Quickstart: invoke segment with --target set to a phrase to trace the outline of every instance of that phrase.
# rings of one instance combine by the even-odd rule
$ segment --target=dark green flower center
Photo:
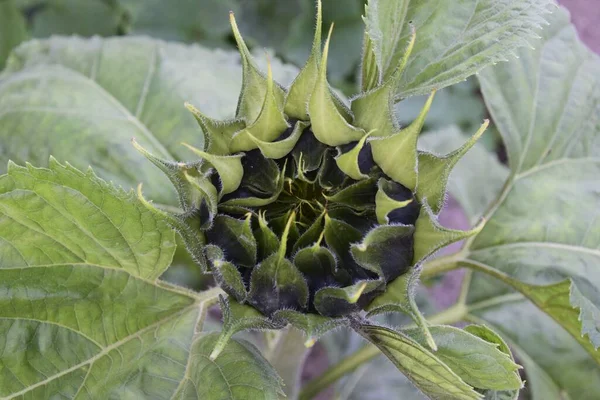
[[[272,218],[286,214],[289,210],[293,210],[296,215],[296,223],[302,226],[307,227],[315,221],[326,210],[327,204],[327,200],[321,187],[316,184],[286,177],[283,190],[279,196],[276,203],[271,207],[266,208],[267,218]]]

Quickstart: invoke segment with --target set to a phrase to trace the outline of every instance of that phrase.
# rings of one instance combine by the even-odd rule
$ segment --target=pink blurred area
[[[572,20],[578,31],[583,42],[595,52],[600,54],[600,0],[559,0],[559,3],[564,6],[570,11]]]
[[[566,7],[571,13],[571,19],[575,25],[583,42],[588,45],[589,48],[600,54],[600,0],[559,0],[559,3]]]

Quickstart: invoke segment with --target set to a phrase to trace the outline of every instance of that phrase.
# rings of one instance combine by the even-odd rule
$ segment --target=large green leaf
[[[206,0],[202,1],[186,0],[176,0],[169,2],[142,0],[116,0],[111,1],[97,0],[86,1],[74,0],[16,0],[19,7],[28,20],[32,36],[42,38],[57,34],[75,34],[85,36],[99,35],[104,36],[111,36],[119,34],[145,34],[157,38],[189,42],[196,41],[212,45],[227,45],[225,39],[230,32],[227,14],[231,10],[237,10],[237,0]]]
[[[164,399],[176,398],[175,393],[188,387],[187,381],[214,381],[215,367],[208,368],[205,354],[208,338],[195,336],[201,329],[207,305],[213,303],[221,291],[217,289],[198,294],[158,281],[157,277],[169,266],[175,249],[174,232],[163,222],[159,220],[130,192],[125,192],[97,178],[91,170],[83,173],[68,165],[64,166],[51,159],[49,169],[9,165],[8,174],[0,176],[0,344],[3,350],[0,356],[0,396],[7,399],[94,398],[141,398]],[[237,371],[242,364],[255,386],[261,383],[265,398],[275,398],[280,391],[278,378],[265,367],[265,361],[250,347],[234,342],[216,364],[223,387],[229,382],[243,383]],[[235,393],[250,393],[256,389],[240,386]],[[215,387],[214,395],[204,399],[222,398]]]
[[[397,92],[398,98],[427,93],[461,81],[486,66],[504,59],[515,49],[524,45],[535,36],[535,29],[543,20],[541,14],[552,2],[548,0],[465,0],[449,1],[427,0],[369,0],[366,13],[367,37],[371,44],[362,59],[371,65],[369,70],[378,72],[380,80],[390,77],[399,65],[411,34],[411,21],[416,30],[416,43],[400,80]],[[363,76],[363,80],[372,80],[372,76]]]
[[[15,0],[23,12],[27,16],[29,28],[32,36],[41,38],[53,35],[69,35],[76,34],[84,36],[91,36],[95,35],[108,36],[117,34],[125,21],[125,14],[117,1],[104,1],[94,0],[90,1],[70,0],[41,0],[37,1],[21,0]]]
[[[434,354],[440,360],[449,367],[468,384],[478,388],[501,390],[517,390],[521,388],[522,383],[517,371],[518,365],[514,363],[510,355],[499,350],[497,344],[463,330],[454,327],[440,325],[429,327],[430,332],[436,343],[437,349]],[[425,347],[427,339],[420,329],[414,328],[403,331],[409,336]],[[476,327],[482,329],[486,328]]]
[[[154,280],[163,272],[171,262],[176,243],[173,231],[163,221],[157,221],[142,204],[132,201],[134,195],[116,188],[95,176],[91,170],[84,174],[69,165],[63,166],[51,158],[50,169],[41,169],[30,166],[20,167],[15,164],[9,164],[9,173],[0,177],[0,210],[3,219],[0,226],[1,240],[2,267],[7,271],[29,266],[42,267],[69,264],[87,264],[114,267],[140,278]]]
[[[5,61],[12,49],[27,37],[26,26],[25,20],[19,11],[14,0],[6,0],[4,1],[0,1],[0,71],[4,68]]]
[[[520,362],[524,365],[527,383],[525,393],[535,400],[562,400],[567,399],[590,400],[596,399],[600,389],[600,368],[577,342],[553,320],[520,295],[507,290],[500,282],[481,274],[475,274],[471,283],[468,304],[470,311],[469,320],[479,323],[484,323],[498,331],[508,342]]]
[[[143,182],[148,196],[161,203],[175,204],[175,196],[167,179],[130,145],[133,136],[147,150],[160,157],[181,160],[195,158],[194,154],[179,144],[184,141],[202,149],[202,133],[193,116],[182,104],[188,101],[210,116],[217,118],[230,116],[235,109],[241,81],[241,70],[238,54],[141,38],[88,39],[72,38],[53,38],[48,40],[29,42],[16,50],[0,80],[0,166],[10,159],[18,163],[31,162],[37,165],[46,164],[49,155],[67,160],[80,169],[92,165],[100,176],[128,188]],[[295,68],[276,63],[273,68],[280,82],[288,84],[296,72]]]
[[[218,334],[213,334],[202,336],[196,340],[191,349],[189,361],[186,370],[186,374],[173,398],[178,399],[219,399],[242,400],[252,399],[261,400],[276,400],[283,397],[282,382],[274,369],[263,357],[255,346],[244,340],[231,340],[217,359],[211,360],[209,356],[218,340]]]
[[[512,174],[499,200],[487,215],[491,219],[470,246],[467,263],[482,270],[497,270],[513,279],[503,279],[522,292],[573,334],[600,363],[600,355],[596,350],[600,345],[600,274],[596,268],[600,261],[600,199],[600,158],[595,157],[600,147],[600,60],[578,41],[574,28],[569,24],[566,12],[559,10],[552,17],[550,26],[543,33],[544,39],[535,52],[522,51],[519,59],[482,72],[480,79],[485,98],[507,146]],[[574,286],[567,281],[559,285],[548,286],[565,278],[572,278]],[[568,318],[565,309],[571,309]]]
[[[479,399],[480,395],[473,390],[473,386],[499,390],[520,388],[522,384],[516,371],[517,366],[508,355],[501,351],[493,344],[460,329],[443,326],[435,326],[430,328],[438,347],[437,351],[431,352],[424,347],[426,339],[419,329],[408,330],[405,334],[382,327],[371,325],[362,325],[355,328],[357,332],[377,346],[423,393],[434,399]]]

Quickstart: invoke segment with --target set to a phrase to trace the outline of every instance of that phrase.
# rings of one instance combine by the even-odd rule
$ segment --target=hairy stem
[[[459,262],[466,257],[463,251],[459,251],[459,252],[444,256],[438,257],[427,262],[423,263],[423,268],[420,274],[421,278],[430,278],[449,271],[456,269],[460,267]]]
[[[367,362],[382,354],[377,347],[371,344],[367,344],[359,350],[330,367],[324,374],[308,383],[302,390],[298,400],[309,400],[336,381],[345,375],[355,370],[362,365]],[[463,320],[468,311],[464,304],[458,303],[451,307],[430,317],[428,320],[431,324],[451,324]]]

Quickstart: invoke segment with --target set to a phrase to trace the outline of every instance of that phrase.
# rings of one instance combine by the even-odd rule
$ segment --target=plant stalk
[[[302,390],[299,396],[299,400],[309,400],[328,387],[333,383],[345,375],[353,371],[365,363],[382,354],[377,347],[369,343],[351,355],[343,359],[327,370],[324,374],[308,383]],[[464,304],[458,303],[449,308],[430,317],[427,321],[432,324],[450,324],[460,322],[467,314],[467,308]],[[413,327],[412,325],[406,328]]]
[[[462,250],[459,252],[444,256],[439,257],[432,260],[424,263],[421,272],[420,277],[424,279],[433,277],[452,270],[456,269],[460,267],[459,262],[465,258],[465,252]]]

